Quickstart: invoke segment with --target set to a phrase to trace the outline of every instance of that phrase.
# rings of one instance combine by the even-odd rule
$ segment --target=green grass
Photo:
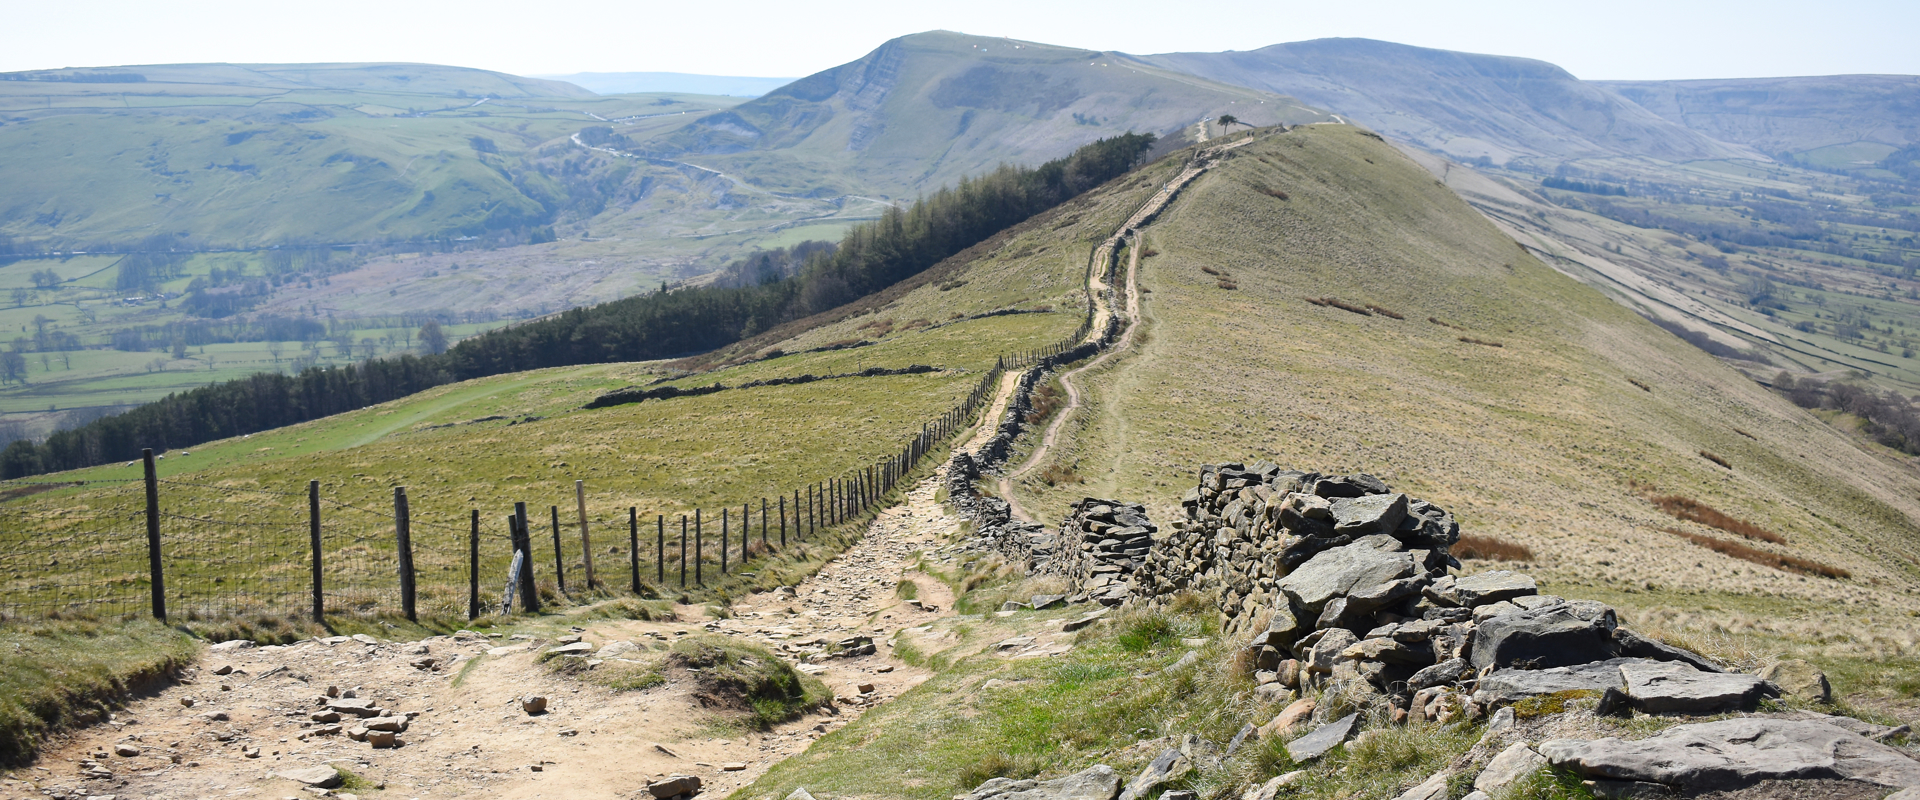
[[[147,620],[114,621],[81,619],[0,625],[0,764],[16,765],[25,761],[49,734],[74,726],[102,721],[107,713],[135,693],[166,679],[170,673],[190,662],[197,650],[196,642],[184,634]]]

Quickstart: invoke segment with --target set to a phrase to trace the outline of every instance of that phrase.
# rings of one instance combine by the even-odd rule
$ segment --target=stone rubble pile
[[[1704,656],[1636,634],[1604,603],[1542,594],[1531,576],[1504,569],[1463,576],[1450,552],[1460,528],[1446,510],[1398,492],[1369,475],[1324,475],[1257,463],[1202,467],[1199,485],[1184,498],[1185,518],[1160,539],[1141,506],[1090,498],[1075,504],[1057,534],[999,532],[993,547],[1038,573],[1064,575],[1082,589],[1069,600],[1165,607],[1178,592],[1208,598],[1241,650],[1237,663],[1253,671],[1259,699],[1286,708],[1264,725],[1248,724],[1226,749],[1230,755],[1248,736],[1284,738],[1293,761],[1303,765],[1369,732],[1369,725],[1487,721],[1488,740],[1506,749],[1477,754],[1473,799],[1496,797],[1547,764],[1582,777],[1599,797],[1650,797],[1748,787],[1765,780],[1833,780],[1893,789],[1920,799],[1919,760],[1883,742],[1909,731],[1810,713],[1763,715],[1681,725],[1641,741],[1556,739],[1537,745],[1513,741],[1518,703],[1529,715],[1558,713],[1576,701],[1597,716],[1707,715],[1758,711],[1762,700],[1789,694],[1819,703],[1831,700],[1826,679],[1805,662],[1781,662],[1755,675],[1731,672]],[[1105,765],[1053,782],[988,782],[967,799],[1142,798],[1197,762],[1218,756],[1209,744],[1190,741],[1164,752],[1137,777],[1123,785]],[[1452,767],[1402,794],[1401,800],[1446,798]],[[1249,800],[1269,800],[1302,773],[1290,773],[1248,791]],[[1192,651],[1171,672],[1196,658]]]
[[[1074,504],[1056,534],[1034,547],[1029,560],[1029,571],[1035,574],[1053,574],[1066,578],[1078,591],[1068,602],[1088,600],[1109,606],[1120,605],[1132,596],[1131,577],[1146,561],[1158,529],[1148,518],[1145,506],[1104,499],[1086,498]]]
[[[1269,607],[1293,605],[1293,616],[1315,615],[1306,621],[1310,631],[1320,614],[1331,613],[1340,626],[1359,628],[1371,614],[1406,609],[1424,584],[1460,564],[1447,553],[1460,531],[1451,514],[1430,503],[1393,492],[1380,480],[1368,475],[1333,475],[1285,470],[1268,462],[1202,466],[1198,486],[1181,498],[1185,517],[1153,550],[1134,581],[1134,593],[1151,603],[1184,591],[1213,597],[1231,632],[1246,628]],[[1292,594],[1281,585],[1291,572],[1322,553],[1364,540],[1369,544],[1344,557],[1342,569],[1324,561],[1310,579],[1296,579]]]

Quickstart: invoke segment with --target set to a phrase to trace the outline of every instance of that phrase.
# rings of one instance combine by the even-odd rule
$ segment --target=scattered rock
[[[1759,677],[1775,685],[1787,697],[1825,704],[1832,701],[1831,686],[1823,672],[1804,660],[1790,659],[1770,664],[1759,673]]]
[[[283,770],[275,774],[280,777],[300,783],[307,786],[325,789],[330,789],[338,786],[342,781],[340,774],[333,768],[329,766],[316,766],[314,767]]]
[[[547,697],[536,695],[531,695],[520,698],[520,704],[524,712],[529,715],[539,715],[545,713],[548,705]]]
[[[1476,670],[1520,666],[1531,670],[1593,663],[1613,657],[1612,634],[1617,625],[1613,609],[1596,602],[1569,602],[1532,611],[1518,611],[1497,616],[1482,622],[1473,632],[1471,661]]]
[[[1471,608],[1506,601],[1537,594],[1537,584],[1531,576],[1508,570],[1496,570],[1456,578],[1450,588],[1441,592],[1441,596],[1456,606]]]
[[[722,770],[728,772],[734,772],[743,771],[748,768],[748,764],[741,762],[729,762],[722,765]]]
[[[1140,800],[1147,797],[1162,786],[1185,777],[1192,769],[1192,761],[1177,748],[1169,748],[1156,757],[1136,778],[1131,781],[1119,795],[1118,800]]]
[[[234,671],[232,666],[224,664],[211,669],[211,674],[218,676],[223,676],[231,674]]]
[[[1267,724],[1258,729],[1262,738],[1287,735],[1302,721],[1311,716],[1317,706],[1316,701],[1310,698],[1304,698],[1293,702],[1284,709]]]
[[[658,800],[664,800],[682,795],[689,795],[698,791],[703,783],[698,776],[678,775],[649,783],[646,788],[651,795]]]
[[[1494,757],[1476,778],[1473,785],[1474,789],[1493,795],[1498,795],[1506,788],[1527,777],[1548,764],[1547,759],[1523,742],[1513,744]]]
[[[577,641],[572,643],[560,645],[546,650],[547,654],[556,656],[575,655],[586,655],[594,652],[595,648],[591,643]]]
[[[1087,627],[1104,618],[1111,609],[1104,607],[1063,624],[1062,632],[1074,632]]]
[[[213,652],[230,652],[245,649],[250,649],[256,646],[252,640],[236,639],[215,644],[209,647],[209,650]]]
[[[1107,800],[1113,800],[1120,787],[1120,777],[1108,765],[1096,765],[1078,773],[1050,781],[1014,780],[1002,777],[988,780],[962,798],[966,800]]]
[[[1358,714],[1354,713],[1323,726],[1287,745],[1288,756],[1296,763],[1304,763],[1318,758],[1335,747],[1345,743],[1353,734],[1358,726]]]
[[[1420,784],[1397,796],[1394,800],[1447,800],[1447,794],[1448,784],[1452,776],[1451,772],[1443,770],[1436,773]]]

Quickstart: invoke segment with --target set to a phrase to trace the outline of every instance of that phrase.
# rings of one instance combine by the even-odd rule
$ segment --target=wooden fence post
[[[324,607],[322,557],[322,530],[320,504],[320,482],[316,480],[309,480],[309,503],[312,588],[312,615],[316,623],[324,623]]]
[[[589,524],[586,511],[583,480],[576,480],[575,485],[577,506],[583,551],[583,565],[588,591],[594,589],[597,584],[595,574]]]
[[[762,501],[761,527],[760,525],[763,546],[769,544],[768,539],[768,502],[763,496]]]
[[[657,582],[664,591],[665,583],[665,562],[666,552],[664,548],[664,515],[657,515]]]
[[[723,507],[722,530],[722,536],[720,556],[720,562],[721,574],[724,575],[728,573],[730,536],[729,531],[729,517],[730,507]]]
[[[146,504],[145,516],[147,529],[151,598],[151,612],[155,619],[164,622],[167,618],[161,544],[156,462],[152,449],[148,448],[143,451]]]
[[[742,548],[740,556],[740,563],[743,569],[748,562],[749,558],[747,551],[750,543],[751,525],[750,504],[743,502],[742,520],[741,524],[742,536]]]
[[[787,519],[786,498],[783,494],[779,499],[779,503],[778,507],[780,524],[780,536],[781,548],[784,549],[787,545]]]
[[[702,518],[700,509],[696,509],[694,520],[694,558],[695,580],[697,585],[704,586],[703,575],[703,551]]]
[[[394,487],[394,496],[396,537],[402,608],[404,616],[410,621],[417,621],[415,597],[415,576],[410,537],[410,514],[405,487]]]
[[[534,572],[534,560],[531,549],[530,522],[527,515],[526,502],[515,502],[514,527],[515,547],[522,553],[522,568],[519,579],[522,598],[522,609],[530,613],[538,613],[541,609]]]
[[[638,553],[638,526],[637,507],[630,507],[630,552],[631,590],[637,597],[641,592],[641,586],[640,569]]]
[[[681,523],[680,546],[680,586],[684,589],[687,585],[687,518],[683,513],[680,518]]]
[[[563,593],[567,592],[566,585],[560,528],[557,505],[550,506],[552,539],[555,549],[555,559],[558,590]]]
[[[808,485],[806,498],[807,504],[806,516],[807,522],[807,533],[812,534],[815,530],[815,504],[814,497],[815,493],[813,485]]]
[[[476,619],[480,612],[479,574],[480,511],[472,508],[469,541],[469,592],[468,615],[469,620]]]

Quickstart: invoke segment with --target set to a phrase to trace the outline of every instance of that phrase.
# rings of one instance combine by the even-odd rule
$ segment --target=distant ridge
[[[759,97],[791,82],[797,78],[724,76],[669,72],[584,72],[564,75],[543,75],[534,77],[570,83],[601,95],[637,93],[678,93]]]

